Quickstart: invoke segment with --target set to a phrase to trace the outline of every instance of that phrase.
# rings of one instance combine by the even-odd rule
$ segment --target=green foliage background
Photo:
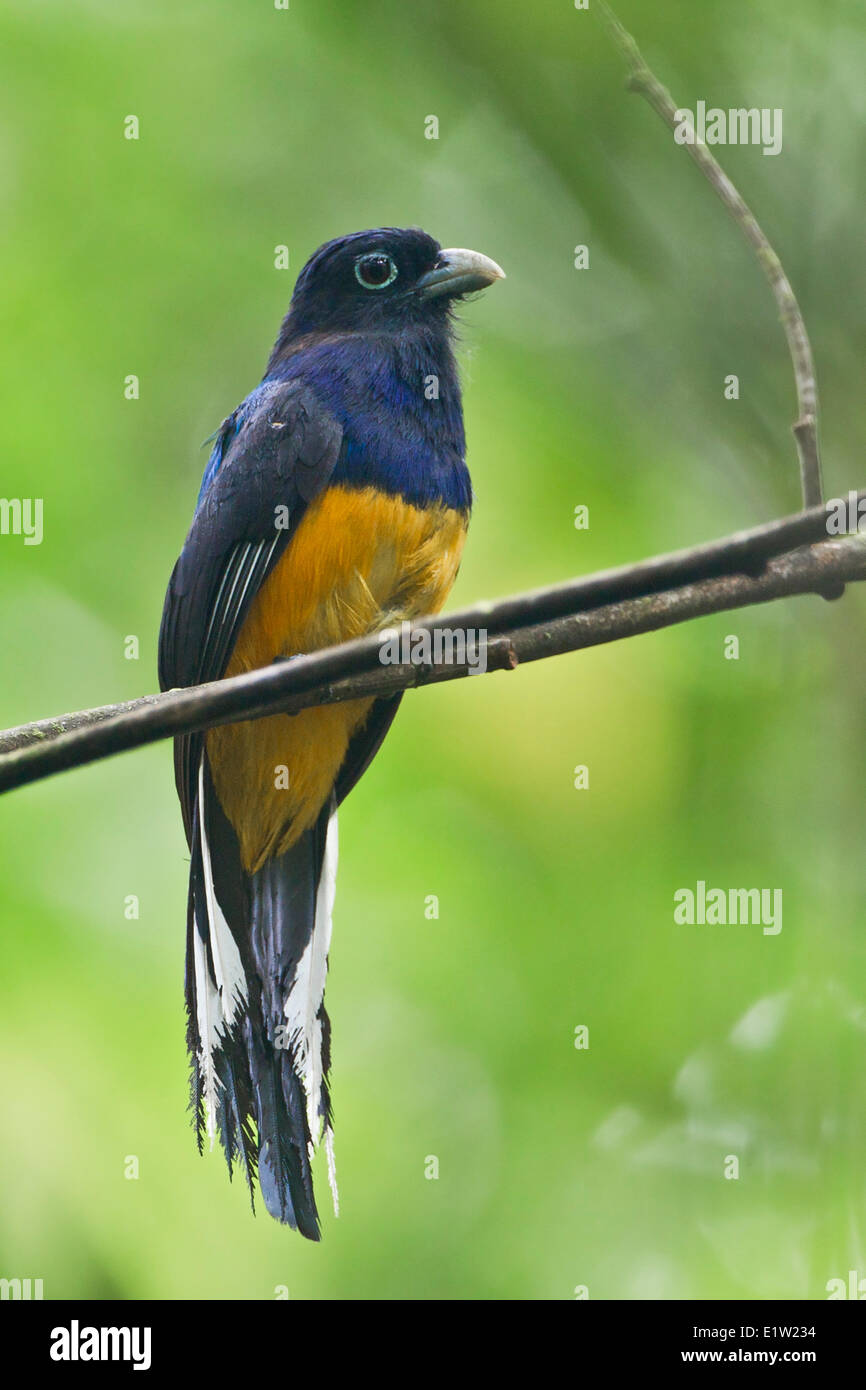
[[[0,801],[0,1275],[44,1278],[45,1296],[269,1299],[280,1284],[295,1298],[571,1298],[580,1284],[595,1298],[824,1297],[826,1280],[866,1266],[863,1250],[866,1140],[863,594],[834,605],[802,598],[411,696],[373,769],[345,807],[330,990],[341,1212],[315,1248],[250,1210],[218,1154],[199,1160],[188,1128],[182,992],[186,854],[166,744],[47,782]],[[247,0],[5,0],[0,19],[0,493],[45,499],[44,544],[0,536],[3,726],[153,690],[161,597],[191,514],[205,455],[198,445],[258,379],[298,268],[322,240],[370,225],[413,224],[497,258],[509,279],[463,311],[461,360],[476,510],[454,604],[518,590],[702,540],[797,508],[792,378],[773,304],[747,248],[684,153],[640,100],[623,92],[621,63],[594,17],[564,0],[443,0],[433,6],[293,0],[287,12]],[[827,493],[862,484],[866,19],[855,1],[731,0],[723,5],[621,0],[620,14],[679,103],[783,108],[784,152],[719,151],[779,249],[805,310],[820,367]],[[696,883],[784,889],[784,930],[675,926],[672,893]],[[740,376],[740,401],[723,400],[726,374]],[[141,377],[140,401],[123,399],[127,373]],[[273,269],[278,243],[290,246],[290,273]],[[722,659],[725,635],[739,636],[740,660]],[[577,243],[590,245],[590,269],[572,268]],[[590,530],[573,528],[576,504],[590,506]],[[141,121],[139,142],[122,138],[128,113]],[[126,635],[140,637],[140,661],[124,660]],[[591,789],[574,790],[573,768],[586,763]],[[126,895],[139,895],[140,920],[124,919]],[[424,139],[426,115],[439,116],[440,140]],[[425,1156],[439,1157],[439,1181],[424,1180]],[[125,1156],[140,1159],[139,1181],[124,1180]],[[590,1027],[589,1051],[574,1049],[577,1025]],[[739,1180],[722,1176],[728,1154],[739,1156]],[[436,893],[441,917],[425,919],[425,895]]]

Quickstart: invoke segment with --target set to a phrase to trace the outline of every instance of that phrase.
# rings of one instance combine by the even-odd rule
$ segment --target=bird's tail
[[[337,820],[334,799],[324,807],[315,825],[288,850],[249,875],[242,868],[237,839],[217,800],[203,754],[198,787],[191,860],[186,981],[188,1040],[192,1063],[192,1102],[199,1148],[219,1134],[231,1172],[237,1162],[254,1197],[256,1178],[269,1213],[315,1241],[320,1235],[310,1162],[318,1142],[324,1138],[335,1213],[338,1209],[328,1077],[330,1062],[330,1027],[324,1000],[337,860]]]

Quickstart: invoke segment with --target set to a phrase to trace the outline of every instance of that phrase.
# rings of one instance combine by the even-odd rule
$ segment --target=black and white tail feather
[[[256,1178],[269,1213],[315,1241],[321,1236],[310,1163],[319,1142],[324,1142],[335,1215],[339,1209],[334,1160],[332,1119],[329,1090],[330,1026],[324,1002],[337,864],[336,796],[325,805],[315,825],[288,850],[251,875],[242,870],[236,837],[218,802],[202,750],[193,818],[186,976],[189,1046],[192,1063],[192,1101],[199,1149],[219,1135],[231,1173],[238,1163],[254,1200]]]

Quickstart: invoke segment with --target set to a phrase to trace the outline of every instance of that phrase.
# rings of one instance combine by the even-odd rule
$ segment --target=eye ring
[[[365,253],[356,259],[354,269],[356,278],[363,288],[369,290],[380,290],[385,288],[395,280],[398,274],[398,269],[392,257],[383,252]]]

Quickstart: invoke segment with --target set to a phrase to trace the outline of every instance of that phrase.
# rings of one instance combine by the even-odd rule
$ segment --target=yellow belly
[[[289,545],[254,600],[225,672],[228,677],[268,664],[278,657],[313,651],[401,621],[439,611],[448,596],[459,566],[468,520],[464,513],[443,507],[421,509],[370,488],[358,491],[334,486],[311,503]],[[244,868],[253,873],[268,857],[285,851],[316,819],[333,786],[351,738],[366,719],[373,701],[365,699],[220,727],[207,733],[207,750],[218,797],[239,838]]]

